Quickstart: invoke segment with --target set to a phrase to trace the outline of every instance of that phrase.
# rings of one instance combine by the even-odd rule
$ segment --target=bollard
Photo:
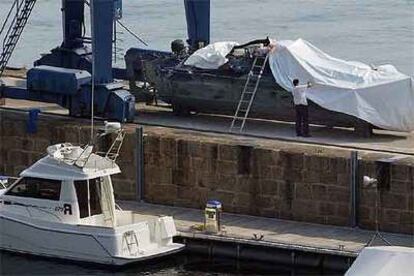
[[[37,123],[38,115],[41,111],[38,109],[33,109],[29,110],[29,117],[27,123],[27,133],[32,134],[36,133],[37,131]]]
[[[4,83],[0,81],[0,106],[4,106],[6,104],[6,100],[3,94],[5,93],[3,92],[5,88],[5,87]]]

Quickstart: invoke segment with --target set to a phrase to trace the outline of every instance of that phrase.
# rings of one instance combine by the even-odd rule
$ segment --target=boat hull
[[[130,71],[135,73],[134,77],[130,77],[130,87],[137,99],[144,99],[148,102],[151,95],[150,90],[141,89],[135,85],[135,81],[143,79],[151,85],[156,90],[156,97],[166,103],[171,104],[176,115],[188,115],[195,113],[229,115],[233,116],[240,100],[240,95],[244,88],[251,65],[252,60],[242,58],[230,61],[233,65],[242,64],[245,69],[235,72],[221,69],[213,70],[204,70],[186,66],[169,55],[159,56],[150,56],[146,51],[135,49],[135,55],[128,58],[141,65],[138,69],[131,61],[126,63]],[[249,117],[290,122],[295,122],[296,116],[292,94],[276,84],[268,65],[265,70],[249,113]],[[370,132],[373,126],[367,122],[353,116],[325,109],[309,100],[309,123],[331,127],[353,127],[363,135]]]
[[[160,247],[155,247],[144,250],[134,256],[130,255],[122,254],[119,243],[123,236],[112,229],[103,227],[95,227],[80,225],[70,225],[37,221],[23,220],[0,215],[0,250],[46,257],[118,266],[147,260],[176,253],[182,250],[185,246],[169,242]],[[134,227],[129,226],[127,231],[137,227],[135,224]]]

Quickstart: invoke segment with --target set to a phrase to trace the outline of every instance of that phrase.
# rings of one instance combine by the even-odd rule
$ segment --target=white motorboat
[[[394,246],[374,246],[370,247],[365,247],[361,252],[350,268],[346,273],[345,276],[358,276],[362,275],[367,276],[387,276],[392,275],[405,276],[409,276],[413,275],[414,267],[414,248],[410,247]]]
[[[20,174],[20,178],[7,188],[0,190],[0,249],[17,252],[50,257],[114,265],[122,265],[175,253],[181,250],[185,246],[172,242],[176,233],[173,217],[149,217],[129,211],[120,210],[115,203],[111,175],[121,172],[114,159],[119,153],[119,148],[112,157],[110,152],[100,154],[92,152],[93,146],[80,147],[69,144],[58,144],[48,148],[48,154]],[[123,139],[121,132],[111,147],[113,153],[117,141],[120,148],[119,139]]]

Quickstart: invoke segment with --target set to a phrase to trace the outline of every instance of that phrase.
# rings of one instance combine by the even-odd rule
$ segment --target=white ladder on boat
[[[117,136],[111,146],[107,152],[106,151],[105,157],[114,162],[115,162],[117,158],[122,147],[123,142],[125,137],[125,132],[122,130],[120,130],[117,135]]]
[[[259,86],[260,81],[270,54],[265,55],[267,56],[256,56],[252,65],[251,69],[249,73],[243,90],[235,113],[230,127],[229,132],[234,133],[241,133],[245,125],[247,119]]]
[[[138,239],[136,235],[135,231],[131,230],[132,231],[128,231],[123,234],[122,247],[123,250],[127,249],[130,256],[135,256],[140,253],[141,253],[139,249]]]

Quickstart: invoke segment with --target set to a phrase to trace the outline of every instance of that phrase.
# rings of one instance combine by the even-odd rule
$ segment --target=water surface
[[[212,0],[211,21],[212,41],[229,40],[243,42],[253,39],[269,36],[278,39],[289,39],[304,38],[333,56],[349,60],[356,60],[374,64],[390,63],[406,74],[414,75],[414,1],[409,0],[279,0]],[[148,42],[150,48],[168,50],[171,41],[178,38],[186,39],[186,27],[183,4],[183,0],[124,0],[124,23]],[[59,45],[62,39],[60,6],[61,0],[38,0],[35,9],[11,63],[17,65],[29,65],[43,53]],[[119,47],[124,51],[131,47],[144,47],[127,33],[119,34]],[[4,17],[13,0],[0,0],[0,19]],[[118,58],[118,65],[123,66],[122,60]]]
[[[122,276],[126,275],[145,276],[168,276],[172,275],[187,276],[216,276],[239,275],[327,275],[342,275],[344,272],[328,271],[324,271],[320,269],[298,268],[292,268],[280,266],[273,264],[255,263],[246,261],[240,262],[227,259],[211,259],[201,256],[181,254],[149,262],[135,264],[119,269],[113,268],[106,266],[99,266],[91,264],[75,263],[71,263],[54,259],[49,259],[6,253],[0,251],[0,275],[116,275]]]

